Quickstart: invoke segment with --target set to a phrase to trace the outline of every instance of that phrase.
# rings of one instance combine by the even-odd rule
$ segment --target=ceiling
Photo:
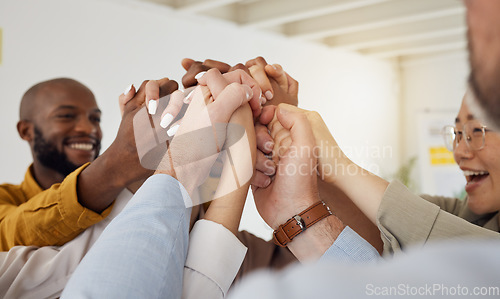
[[[380,58],[391,58],[418,55],[428,55],[442,52],[466,49],[465,9],[461,0],[145,0],[157,3],[188,14],[201,15],[225,20],[243,27],[250,27],[265,31],[272,31],[291,38],[321,43],[333,48],[352,50]]]

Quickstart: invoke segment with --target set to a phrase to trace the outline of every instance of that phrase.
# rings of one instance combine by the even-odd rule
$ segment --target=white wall
[[[405,59],[401,64],[401,82],[403,93],[402,115],[405,116],[402,120],[402,157],[403,161],[417,155],[420,161],[424,158],[419,154],[418,134],[423,129],[418,126],[418,117],[429,113],[450,115],[447,124],[453,124],[466,89],[466,83],[469,73],[468,56],[466,50],[462,50],[423,58]],[[422,182],[422,176],[425,180],[427,174],[421,173],[421,168],[415,168],[414,178],[420,186],[419,191],[432,194],[437,191],[432,188],[424,188]],[[459,173],[458,167],[454,167],[455,173]]]
[[[74,78],[89,86],[94,92],[103,113],[103,149],[110,145],[115,135],[120,119],[116,98],[128,84],[135,83],[137,87],[142,80],[166,76],[179,81],[184,72],[180,64],[182,58],[189,57],[201,60],[209,58],[222,60],[232,64],[262,55],[272,62],[281,63],[288,72],[300,82],[299,100],[302,107],[320,111],[340,144],[348,149],[349,154],[354,160],[383,175],[391,174],[399,164],[399,130],[397,114],[399,110],[399,75],[393,64],[347,52],[334,51],[318,45],[298,43],[279,36],[242,29],[226,23],[176,13],[168,8],[138,1],[98,0],[77,1],[73,0],[1,0],[0,5],[0,26],[3,30],[3,61],[0,67],[0,87],[2,91],[0,117],[2,121],[2,148],[0,182],[20,183],[31,158],[28,147],[18,136],[15,128],[20,98],[27,88],[40,81],[61,76]],[[385,154],[380,154],[382,148],[386,149]]]

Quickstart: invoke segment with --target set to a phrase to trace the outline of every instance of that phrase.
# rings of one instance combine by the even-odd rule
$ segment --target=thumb
[[[282,126],[286,129],[290,131],[292,142],[296,144],[314,146],[315,142],[314,136],[311,125],[308,120],[307,115],[299,109],[291,105],[284,104],[280,104],[277,109],[277,116],[278,120]]]

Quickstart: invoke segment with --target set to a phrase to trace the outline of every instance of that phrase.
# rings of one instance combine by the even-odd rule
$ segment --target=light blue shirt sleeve
[[[370,263],[375,262],[380,259],[380,255],[375,248],[348,226],[346,226],[329,249],[326,251],[320,259],[321,261],[328,260],[334,260],[351,263],[353,262]]]
[[[137,192],[124,209],[108,226],[75,271],[62,294],[63,298],[181,298],[183,281],[183,271],[187,253],[189,233],[189,224],[191,209],[186,208],[183,198],[187,194],[181,184],[169,175],[159,174],[150,177]]]

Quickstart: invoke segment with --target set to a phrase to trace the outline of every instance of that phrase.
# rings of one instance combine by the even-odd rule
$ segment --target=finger
[[[229,64],[219,61],[215,60],[207,59],[203,62],[203,65],[208,67],[210,68],[214,68],[218,69],[221,73],[225,73],[229,71],[231,67]]]
[[[145,103],[147,107],[149,114],[154,115],[156,112],[158,104],[159,95],[160,91],[159,92],[160,87],[158,82],[155,80],[150,80],[146,85],[146,92]]]
[[[208,105],[209,113],[212,123],[227,123],[234,112],[241,106],[249,101],[252,97],[252,91],[249,86],[237,83],[231,83],[220,93],[218,99]]]
[[[188,58],[184,58],[181,62],[182,67],[187,71],[189,70],[191,66],[195,63],[195,60]]]
[[[271,182],[271,178],[263,173],[258,171],[256,171],[254,176],[251,181],[252,189],[254,192],[256,188],[265,188],[269,186]]]
[[[269,105],[264,107],[263,106],[261,114],[259,118],[259,122],[264,125],[268,125],[272,120],[275,114],[275,109],[276,111],[277,106],[273,105]]]
[[[273,119],[268,126],[270,134],[276,144],[277,142],[275,138],[278,133],[279,132],[285,129],[279,121],[276,114],[276,116]]]
[[[269,76],[275,80],[278,84],[284,91],[288,92],[288,79],[286,75],[281,66],[282,65],[276,64],[272,64],[274,65],[266,65],[265,68],[266,75]]]
[[[235,70],[235,71],[227,73],[223,75],[227,82],[230,83],[235,82],[247,85],[251,87],[253,93],[253,97],[251,98],[249,103],[254,117],[260,115],[262,100],[261,102],[262,95],[262,91],[259,86],[257,81],[256,81],[249,75],[245,72],[241,70]]]
[[[145,99],[144,101],[145,95],[146,84],[148,83],[148,80],[144,80],[141,85],[137,91],[134,97],[124,105],[124,113],[131,111],[135,109],[144,105]]]
[[[205,73],[202,77],[198,78],[198,83],[201,85],[207,86],[209,89],[213,97],[215,101],[216,100],[221,92],[227,87],[229,83],[228,82],[218,69],[211,69]]]
[[[234,71],[237,70],[242,70],[246,72],[247,74],[251,75],[250,70],[246,66],[241,63],[239,63],[235,65],[230,68],[228,72]]]
[[[125,106],[129,101],[133,99],[136,93],[135,86],[132,84],[125,89],[124,93],[119,96],[119,106],[122,117],[123,115],[125,107]]]
[[[288,93],[296,97],[297,97],[298,93],[299,85],[298,81],[297,81],[293,78],[287,73],[285,72],[286,77],[287,75],[288,89]]]
[[[170,128],[168,128],[167,133],[168,136],[173,138],[179,129],[182,123],[182,119],[181,119],[171,124]]]
[[[275,137],[277,136],[279,132],[288,132],[283,127],[278,120],[276,115],[268,126],[272,138],[273,138],[274,142],[274,146],[272,152],[272,160],[277,164],[279,161],[279,156],[280,158],[279,152],[280,148],[280,144]]]
[[[182,83],[185,89],[186,88],[191,87],[197,85],[198,83],[197,79],[195,77],[200,73],[206,71],[207,71],[211,68],[198,61],[195,61],[191,59],[188,62],[182,61],[183,65],[183,67],[185,66],[189,66],[189,67],[186,72],[182,78]]]
[[[290,131],[291,137],[294,143],[298,144],[311,145],[315,143],[314,139],[314,135],[310,124],[305,113],[297,112],[290,107],[294,107],[286,104],[281,104],[278,108],[277,113],[277,117],[281,125],[286,129]]]
[[[273,152],[278,154],[278,157],[283,157],[290,147],[292,143],[292,141],[289,130],[284,129],[280,131],[279,131],[275,139],[276,144],[278,145],[276,150]]]
[[[274,141],[269,132],[266,126],[263,125],[259,123],[258,122],[255,126],[255,130],[257,147],[262,152],[267,154],[271,152],[274,146]]]
[[[189,104],[190,104],[193,98],[193,95],[195,91],[195,89],[193,89],[186,95],[185,96],[185,97],[183,101],[184,103]]]
[[[257,57],[257,58],[247,61],[246,65],[249,69],[252,76],[258,83],[262,90],[264,95],[267,100],[271,100],[273,98],[274,92],[268,77],[265,70],[265,66],[268,64],[263,57]]]
[[[145,94],[146,92],[145,102],[148,108],[148,112],[153,115],[155,114],[158,106],[158,101],[160,97],[165,96],[171,93],[179,87],[176,81],[170,80],[167,78],[163,78],[159,80],[150,80],[146,85],[145,90],[146,88]]]
[[[176,118],[184,103],[184,94],[182,91],[176,90],[178,91],[174,91],[170,97],[169,103],[163,112],[161,117],[160,126],[163,128],[167,128],[173,120],[175,118]]]
[[[257,151],[256,160],[256,170],[261,172],[265,174],[266,175],[271,176],[275,174],[276,168],[276,164],[271,160],[266,157],[261,151]]]
[[[178,83],[174,80],[170,80],[167,78],[163,78],[159,80],[157,80],[157,81],[159,85],[159,96],[160,98],[170,94],[174,92],[176,90],[178,90]]]

